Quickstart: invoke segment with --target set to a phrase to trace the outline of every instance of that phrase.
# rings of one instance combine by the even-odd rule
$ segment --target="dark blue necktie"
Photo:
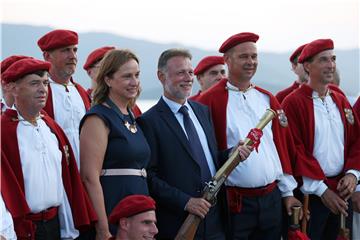
[[[205,154],[198,135],[194,125],[189,115],[187,107],[183,105],[179,110],[179,112],[183,114],[183,120],[185,129],[187,134],[190,147],[195,158],[201,169],[201,177],[203,181],[203,183],[208,181],[211,180],[211,175],[206,158]]]

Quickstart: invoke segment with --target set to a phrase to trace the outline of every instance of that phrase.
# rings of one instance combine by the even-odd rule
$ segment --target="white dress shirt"
[[[253,151],[247,159],[239,164],[230,175],[226,182],[226,186],[233,186],[249,188],[263,187],[279,179],[278,185],[283,197],[293,195],[292,190],[298,185],[293,176],[283,173],[281,164],[273,138],[272,127],[271,121],[263,130],[263,134],[259,147],[258,152]],[[253,87],[244,92],[240,91],[228,82],[228,102],[226,112],[226,125],[227,142],[228,148],[233,147],[241,140],[244,140],[251,129],[255,127],[267,109],[270,108],[270,100],[268,95],[260,92]]]
[[[68,237],[74,238],[79,234],[74,226],[71,209],[68,200],[63,184],[62,177],[62,154],[59,148],[58,140],[44,121],[40,118],[36,119],[37,127],[31,124],[18,115],[19,121],[17,129],[17,135],[19,152],[24,180],[25,195],[27,203],[32,213],[37,213],[52,207],[59,207],[59,215],[61,234],[61,238]]]
[[[68,84],[66,88],[61,84],[59,84],[50,79],[49,79],[51,87],[54,112],[54,119],[61,127],[64,131],[70,143],[74,153],[77,163],[78,169],[80,169],[79,130],[79,125],[82,118],[85,115],[86,111],[84,103],[78,91],[75,86],[71,83]]]
[[[329,94],[328,93],[322,101],[317,92],[313,91],[312,98],[313,96],[314,117],[315,121],[314,138],[314,146],[313,155],[319,163],[326,177],[333,177],[338,175],[341,173],[344,166],[344,127],[338,107]],[[306,194],[315,194],[320,197],[325,191],[328,188],[324,181],[315,180],[307,177],[303,177],[303,185],[300,190]],[[355,170],[349,170],[348,173],[354,174],[359,180],[360,172]]]
[[[188,102],[186,101],[184,105],[188,108],[189,115],[195,127],[205,154],[205,155],[211,175],[213,176],[216,174],[216,170],[211,153],[210,152],[210,151],[205,133],[203,129],[194,112]],[[174,114],[177,120],[181,126],[186,136],[188,136],[187,135],[183,121],[183,114],[179,112],[178,112],[182,105],[175,102],[169,99],[164,96],[162,96],[162,97],[165,102],[169,107]]]

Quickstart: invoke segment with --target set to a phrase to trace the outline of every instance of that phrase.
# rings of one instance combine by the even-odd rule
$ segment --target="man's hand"
[[[202,198],[190,198],[185,207],[185,210],[202,218],[202,219],[205,218],[205,217],[209,210],[211,206],[211,205],[209,202]]]
[[[331,210],[334,214],[338,214],[340,213],[347,217],[348,216],[347,211],[348,207],[347,202],[340,197],[330,189],[328,188],[323,194],[321,197],[321,199],[325,206]]]
[[[360,213],[360,192],[358,191],[356,192],[354,192],[352,196],[352,204],[353,210],[359,213]]]
[[[349,199],[355,190],[356,189],[357,179],[354,174],[349,173],[340,179],[340,180],[337,186],[337,190],[339,193],[340,197],[341,197],[346,200]]]
[[[287,196],[289,197],[284,197],[283,200],[286,210],[289,216],[293,215],[292,214],[292,207],[301,207],[302,205],[302,203],[296,198],[292,196]],[[303,212],[302,208],[300,209],[299,220],[301,220],[303,216]]]
[[[246,160],[253,150],[255,148],[252,146],[245,146],[243,141],[240,140],[236,147],[234,147],[229,156],[231,156],[235,150],[238,150],[239,153],[238,156],[240,159],[240,161],[242,161]]]

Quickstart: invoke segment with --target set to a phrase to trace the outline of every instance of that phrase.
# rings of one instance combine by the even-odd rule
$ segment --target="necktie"
[[[206,158],[205,154],[198,135],[194,125],[190,117],[188,112],[188,108],[186,106],[182,106],[179,110],[179,112],[183,114],[183,116],[184,126],[187,134],[190,147],[195,158],[201,169],[201,176],[203,183],[208,181],[211,180],[211,175]]]

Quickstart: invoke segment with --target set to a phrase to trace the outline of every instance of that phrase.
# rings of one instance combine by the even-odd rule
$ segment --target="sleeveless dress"
[[[124,124],[123,120],[119,117],[115,111],[101,104],[99,104],[92,107],[86,114],[81,121],[80,125],[80,129],[88,116],[95,115],[101,118],[110,131],[108,137],[108,142],[103,163],[102,169],[117,169],[122,168],[139,169],[146,168],[150,160],[150,148],[142,131],[137,124],[137,132],[133,133],[128,130]],[[101,176],[100,179],[104,196],[106,212],[107,216],[109,216],[112,210],[117,204],[121,200],[128,195],[137,194],[149,195],[147,179],[141,176]],[[113,235],[117,234],[115,226],[110,226],[110,230]],[[124,115],[124,119],[131,123],[131,119],[129,115]]]

